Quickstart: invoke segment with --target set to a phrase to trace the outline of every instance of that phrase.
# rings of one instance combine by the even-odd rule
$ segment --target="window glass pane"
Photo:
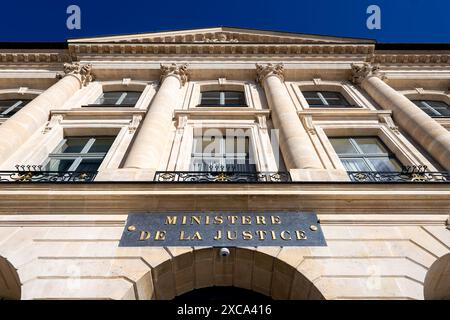
[[[343,158],[345,159],[341,159],[342,163],[348,172],[349,171],[371,171],[370,169],[362,158]]]
[[[141,94],[141,92],[130,92],[132,91],[128,92],[127,93],[121,104],[122,105],[130,105],[134,106],[137,102]]]
[[[397,172],[401,170],[401,168],[397,160],[391,158],[385,157],[381,157],[377,158],[368,158],[368,159],[375,169],[375,171],[382,172]]]
[[[89,150],[88,153],[107,153],[109,150],[115,139],[115,137],[96,137],[94,143]]]
[[[351,141],[347,138],[329,138],[330,141],[337,154],[355,154],[359,153],[355,148],[350,142]]]
[[[100,165],[101,165],[102,159],[83,159],[80,164],[76,169],[75,171],[80,172],[86,172],[97,171]]]
[[[432,117],[441,116],[450,116],[450,106],[444,102],[443,101],[421,100],[413,100],[411,101],[415,104],[425,112]]]
[[[73,163],[76,160],[72,159],[62,159],[64,160],[56,159],[50,159],[44,170],[49,171],[53,171],[57,172],[64,171],[68,171],[70,167]]]
[[[364,154],[387,154],[388,152],[381,141],[377,138],[371,137],[367,137],[369,138],[354,138],[355,141]]]
[[[439,115],[444,116],[450,116],[450,108],[445,102],[439,101],[426,101],[426,103],[432,107]]]
[[[101,97],[95,102],[95,104],[106,105],[113,105],[116,103],[123,93],[124,92],[118,91],[116,92],[107,92],[103,93]]]
[[[302,95],[303,94],[305,98],[318,98],[317,92],[315,91],[302,91]]]
[[[244,92],[232,91],[226,91],[225,93],[224,91],[225,99],[225,105],[232,106],[241,106],[245,105],[245,101]]]
[[[322,92],[323,97],[327,100],[329,106],[349,106],[349,104],[342,94],[338,92]]]
[[[16,113],[32,100],[0,100],[0,117],[10,117]]]
[[[307,101],[310,107],[320,106],[324,106],[324,102],[322,100],[318,95],[318,92],[316,91],[302,91],[302,93]]]
[[[63,145],[55,150],[53,153],[80,153],[89,140],[90,138],[86,137],[85,139],[84,137],[76,138],[68,137]]]
[[[220,105],[220,92],[218,91],[205,91],[207,92],[202,92],[201,103],[203,105]]]

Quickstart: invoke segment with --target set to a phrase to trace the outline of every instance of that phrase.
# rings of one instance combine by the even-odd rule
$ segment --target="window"
[[[347,171],[361,171],[384,172],[396,172],[401,171],[401,166],[397,159],[391,154],[379,138],[375,137],[343,137],[341,138],[330,138],[330,141]]]
[[[429,115],[429,116],[434,117],[450,117],[450,106],[444,102],[440,101],[424,100],[413,100],[412,102]]]
[[[244,92],[236,91],[206,91],[201,93],[201,101],[200,106],[205,106],[205,107],[209,106],[236,107],[245,107],[246,105]]]
[[[110,92],[104,92],[97,100],[93,105],[111,106],[111,107],[115,106],[119,106],[130,107],[135,106],[142,92],[126,91],[112,91]]]
[[[332,107],[336,108],[343,107],[355,107],[349,104],[349,103],[342,94],[338,92],[322,91],[301,91],[307,101],[310,107]]]
[[[92,172],[97,171],[99,167],[115,139],[115,137],[69,137],[65,138],[51,154],[44,165],[44,170],[48,171],[63,172]]]
[[[16,113],[21,109],[28,103],[31,101],[29,100],[0,100],[0,118],[8,118],[15,114]]]
[[[228,171],[251,172],[256,172],[256,167],[250,155],[250,141],[249,137],[241,136],[203,136],[199,137],[194,137],[193,151],[191,157],[191,170],[196,171]]]

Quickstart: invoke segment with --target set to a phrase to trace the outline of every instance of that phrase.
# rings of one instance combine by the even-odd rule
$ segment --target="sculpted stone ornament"
[[[266,65],[256,64],[257,79],[255,80],[262,85],[263,85],[263,81],[269,76],[274,75],[278,77],[283,83],[284,81],[284,67],[282,63],[274,64],[270,63]]]
[[[65,75],[73,75],[78,76],[80,77],[81,85],[84,86],[88,85],[88,84],[94,80],[94,76],[92,72],[92,65],[90,64],[82,65],[78,62],[73,62],[75,63],[65,63],[64,66],[64,74],[59,74],[58,73],[57,78],[61,78]]]
[[[365,63],[361,64],[352,64],[352,77],[351,81],[355,84],[360,85],[363,81],[365,79],[370,76],[374,76],[378,77],[383,80],[385,79],[385,78],[384,74],[380,72],[380,66],[378,65],[372,65],[369,63]]]
[[[215,35],[211,38],[206,38],[205,36],[204,42],[213,42],[226,43],[230,42],[231,43],[237,43],[240,41],[237,39],[235,39],[230,36],[227,36],[227,34],[221,33]]]
[[[176,63],[173,63],[169,65],[165,65],[161,64],[161,78],[160,80],[161,82],[168,76],[174,75],[175,76],[180,80],[181,86],[184,86],[187,81],[189,76],[188,71],[188,65],[186,64],[177,65]]]

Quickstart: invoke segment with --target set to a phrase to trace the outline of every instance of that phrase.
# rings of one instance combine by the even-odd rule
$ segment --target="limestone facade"
[[[380,49],[375,42],[367,40],[219,27],[215,28],[69,40],[66,49],[0,49],[0,100],[23,99],[32,101],[12,116],[0,119],[0,299],[170,299],[195,289],[213,286],[234,286],[253,290],[277,299],[450,299],[450,231],[448,225],[450,210],[450,117],[431,117],[410,100],[440,101],[450,105],[450,48],[431,50]],[[220,257],[217,248],[201,247],[119,248],[118,244],[129,211],[162,212],[169,211],[216,211],[300,210],[317,212],[327,243],[327,247],[232,247],[230,257]],[[157,172],[190,172],[196,133],[208,130],[239,130],[249,137],[251,152],[257,172],[287,172],[292,181],[280,183],[182,183],[155,181]],[[26,182],[28,166],[43,165],[66,137],[112,136],[114,141],[103,157],[94,181],[66,183],[60,181]],[[330,140],[336,137],[378,137],[402,166],[427,169],[408,182],[388,181],[369,183],[353,181]],[[217,107],[200,105],[202,93],[210,91],[241,91],[246,105]],[[309,91],[338,92],[350,104],[346,107],[310,107],[304,93]],[[140,92],[134,106],[110,106],[94,105],[104,92]],[[430,180],[423,178],[427,172],[440,174]]]

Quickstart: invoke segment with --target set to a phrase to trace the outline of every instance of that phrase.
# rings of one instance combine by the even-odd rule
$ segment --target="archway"
[[[203,294],[214,293],[217,298],[227,300],[227,294],[243,294],[248,293],[250,298],[254,300],[273,299],[278,300],[283,299],[304,300],[308,299],[321,300],[325,298],[315,285],[294,267],[279,259],[274,255],[258,251],[254,248],[230,248],[230,255],[226,257],[220,256],[218,248],[203,248],[191,250],[175,256],[154,267],[152,271],[153,285],[153,291],[152,298],[159,300],[171,300],[179,296],[178,300],[185,298],[196,298],[200,299]],[[255,292],[252,296],[248,291]]]
[[[450,253],[443,256],[433,263],[427,273],[425,278],[424,289],[424,298],[428,300],[450,300]]]
[[[21,296],[21,286],[19,278],[17,271],[7,259],[1,256],[0,257],[0,300],[20,300]]]

